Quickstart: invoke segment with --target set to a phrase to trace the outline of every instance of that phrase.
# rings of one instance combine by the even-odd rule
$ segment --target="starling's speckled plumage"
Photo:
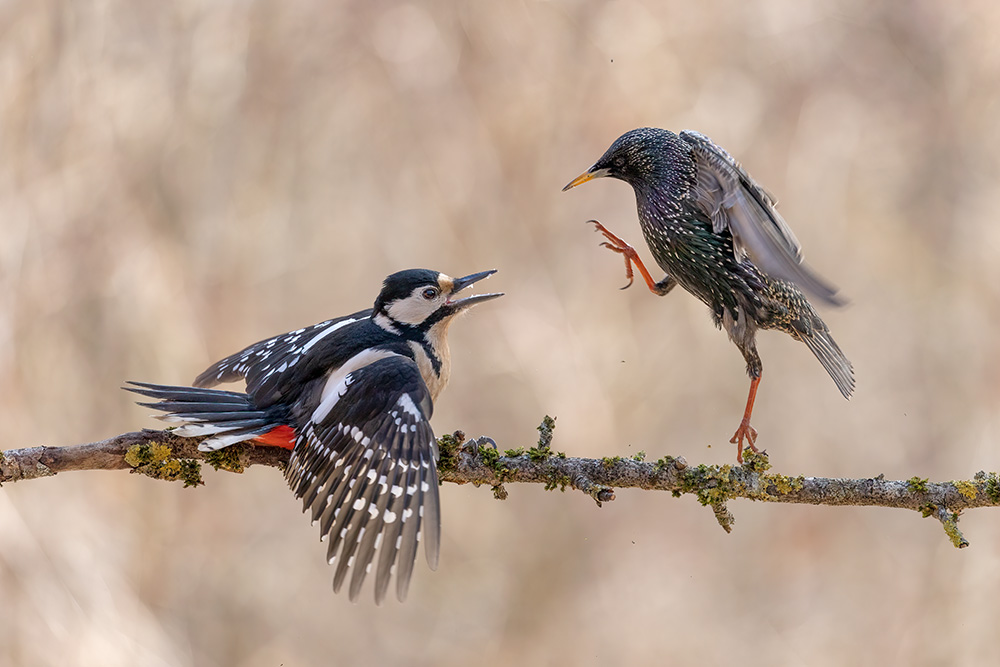
[[[718,327],[723,328],[745,357],[751,386],[744,418],[733,439],[741,454],[744,437],[754,449],[756,434],[749,422],[762,367],[755,343],[757,329],[778,329],[805,343],[819,360],[847,399],[854,389],[853,369],[803,292],[831,304],[841,304],[834,289],[803,265],[799,244],[775,208],[776,200],[759,186],[728,153],[697,132],[683,131],[678,135],[663,129],[639,128],[622,135],[591,168],[564,188],[568,189],[595,178],[609,176],[628,182],[635,191],[640,223],[646,242],[658,265],[667,273],[663,280],[654,282],[633,248],[593,220],[608,240],[604,245],[625,256],[628,276],[632,276],[631,265],[635,262],[652,292],[663,296],[678,284],[708,305]]]

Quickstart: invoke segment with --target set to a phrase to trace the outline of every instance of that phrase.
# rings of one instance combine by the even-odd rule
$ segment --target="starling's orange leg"
[[[751,379],[751,383],[748,398],[744,415],[740,425],[730,442],[738,445],[737,461],[742,465],[743,461],[742,453],[744,446],[744,438],[746,438],[749,448],[755,452],[759,451],[755,445],[757,435],[757,431],[750,425],[750,419],[758,386],[761,378],[758,376]]]
[[[655,294],[661,296],[665,293],[662,287],[654,281],[634,248],[622,239],[608,230],[598,220],[589,220],[588,223],[593,223],[598,231],[608,240],[601,245],[623,256],[626,268],[626,273],[629,283],[620,289],[625,289],[633,285],[634,277],[632,264],[635,264],[650,290]]]

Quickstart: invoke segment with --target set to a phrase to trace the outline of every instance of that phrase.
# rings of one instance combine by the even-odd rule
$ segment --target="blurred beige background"
[[[683,454],[690,462],[728,463],[748,384],[742,359],[698,301],[678,291],[659,301],[640,286],[621,293],[622,265],[583,222],[594,216],[639,246],[633,195],[624,183],[602,181],[561,193],[621,132],[640,125],[700,129],[731,151],[779,200],[813,267],[842,288],[852,304],[822,313],[857,370],[858,393],[847,403],[805,347],[773,332],[759,337],[766,372],[753,420],[778,472],[828,476],[952,479],[999,468],[1000,329],[1000,8],[994,2],[479,2],[89,2],[14,0],[0,5],[0,393],[6,447],[81,443],[156,424],[118,388],[124,379],[184,384],[212,362],[258,339],[369,306],[386,273],[422,266],[458,275],[498,267],[488,286],[508,293],[453,327],[454,378],[436,408],[435,429],[493,435],[503,447],[531,445],[543,414],[558,416],[555,447],[577,456]],[[938,665],[990,663],[1000,614],[1000,514],[983,509],[962,519],[971,548],[954,550],[937,523],[900,511],[732,503],[737,529],[728,536],[693,498],[626,490],[600,510],[585,496],[514,485],[502,504],[486,488],[444,486],[442,561],[436,574],[419,562],[408,602],[373,607],[369,584],[359,605],[331,592],[324,547],[275,469],[255,469],[242,476],[206,471],[206,486],[193,490],[121,473],[80,473],[4,487],[0,493],[0,665],[152,665],[467,664]]]

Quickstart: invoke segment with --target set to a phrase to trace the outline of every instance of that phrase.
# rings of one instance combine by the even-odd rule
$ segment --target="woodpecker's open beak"
[[[483,294],[471,295],[461,299],[453,300],[449,299],[447,305],[457,311],[482,302],[494,299],[503,295],[503,293],[489,293]],[[467,287],[496,273],[496,270],[489,270],[454,279],[451,295],[454,295]]]
[[[609,175],[610,170],[606,168],[596,168],[594,167],[574,179],[563,188],[562,191],[566,191],[570,189],[594,179],[604,177]]]

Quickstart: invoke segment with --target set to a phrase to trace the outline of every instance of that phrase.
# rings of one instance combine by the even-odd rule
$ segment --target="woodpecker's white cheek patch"
[[[432,299],[426,299],[422,294],[427,287],[418,287],[406,298],[395,300],[388,305],[386,311],[390,319],[394,321],[412,325],[417,325],[425,320],[443,304],[447,296],[442,292]]]
[[[414,301],[413,296],[409,298],[392,302],[387,309],[388,316],[393,321],[414,325],[421,323],[434,309],[428,308],[426,304],[419,301]]]

